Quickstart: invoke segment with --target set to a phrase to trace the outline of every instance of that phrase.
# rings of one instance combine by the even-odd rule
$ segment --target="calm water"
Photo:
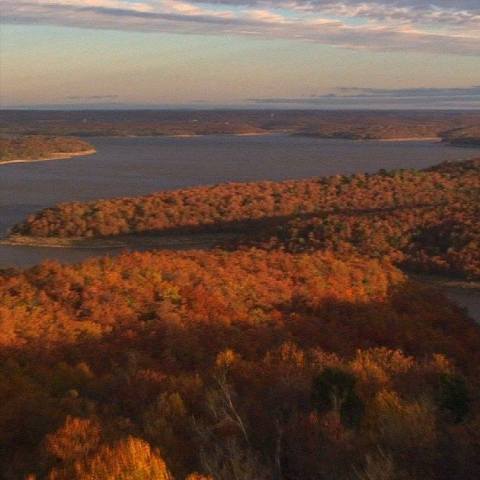
[[[454,287],[444,287],[443,290],[451,300],[462,306],[466,308],[470,316],[480,323],[480,290],[465,289]]]
[[[89,200],[151,193],[160,190],[231,181],[277,180],[359,172],[374,172],[379,169],[422,168],[447,160],[460,160],[480,155],[478,149],[452,147],[440,143],[420,142],[361,142],[345,140],[326,140],[277,135],[252,137],[226,136],[214,136],[176,139],[164,137],[130,138],[89,138],[98,151],[96,155],[65,160],[23,164],[0,165],[0,235],[4,235],[10,226],[37,210],[60,202]],[[65,261],[77,261],[96,255],[119,252],[115,251],[80,249],[64,249],[0,246],[0,267],[26,267],[50,258]],[[479,314],[479,298],[466,293],[461,299],[456,291],[457,299]]]

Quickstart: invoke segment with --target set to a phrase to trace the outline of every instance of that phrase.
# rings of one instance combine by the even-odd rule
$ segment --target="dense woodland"
[[[12,236],[86,238],[181,232],[237,232],[236,241],[210,251],[126,253],[67,266],[51,261],[27,270],[0,270],[0,474],[6,480],[471,480],[480,479],[480,326],[437,291],[414,282],[395,267],[480,280],[480,159],[446,164],[422,171],[406,170],[281,182],[236,183],[164,192],[142,197],[65,204],[38,212],[12,229]]]
[[[425,171],[427,175],[440,173],[454,182],[447,187],[437,180],[429,187],[444,192],[439,196],[432,195],[432,199],[424,204],[358,211],[348,211],[303,217],[299,216],[272,228],[267,228],[259,235],[250,237],[245,243],[269,248],[278,248],[293,252],[332,250],[342,255],[355,253],[373,258],[386,258],[407,270],[419,273],[437,274],[473,280],[480,280],[480,159],[459,163],[446,163]],[[393,173],[394,177],[403,173]]]
[[[371,139],[418,138],[438,137],[455,144],[480,144],[480,112],[418,111],[301,111],[289,110],[199,111],[80,111],[74,112],[56,111],[3,111],[0,120],[0,133],[30,135],[116,136],[235,134],[287,133],[325,138]]]
[[[85,141],[76,138],[38,135],[22,135],[24,136],[6,137],[0,137],[0,162],[5,162],[19,160],[42,159],[51,157],[92,151],[93,147]]]
[[[270,248],[281,248],[292,252],[322,250],[332,250],[343,254],[352,253],[387,259],[403,267],[422,272],[447,274],[469,279],[480,279],[480,159],[456,163],[448,163],[423,171],[406,170],[321,178],[300,181],[236,183],[164,192],[141,197],[63,204],[32,215],[23,223],[13,228],[12,234],[36,237],[105,237],[146,232],[195,231],[237,231],[242,233],[241,243]]]
[[[50,262],[23,272],[5,271],[0,275],[1,368],[0,469],[5,479],[89,480],[201,480],[274,480],[343,480],[402,479],[474,480],[480,477],[480,329],[460,310],[437,293],[408,281],[403,274],[386,262],[344,255],[341,261],[330,253],[295,254],[254,249],[234,252],[135,253],[68,266]]]

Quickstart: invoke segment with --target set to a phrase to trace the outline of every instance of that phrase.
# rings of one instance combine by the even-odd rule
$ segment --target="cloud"
[[[387,89],[356,87],[340,87],[333,93],[325,95],[313,95],[308,97],[274,98],[262,98],[248,99],[247,102],[259,106],[292,106],[316,108],[395,108],[417,109],[422,108],[449,109],[453,108],[464,109],[480,109],[480,85],[470,87],[444,88],[423,88]]]
[[[395,89],[362,88],[360,87],[342,87],[337,90],[341,93],[342,98],[354,97],[399,98],[435,98],[444,97],[448,98],[469,97],[473,97],[480,100],[480,86],[471,86],[473,87],[441,88],[433,88],[429,87],[417,88]]]
[[[130,30],[135,31],[192,34],[231,35],[245,35],[266,38],[294,39],[347,48],[387,51],[420,51],[466,55],[480,55],[480,0],[370,0],[212,0],[208,2],[196,0],[146,0],[142,1],[110,0],[0,0],[2,22],[17,24],[48,24],[87,28]]]
[[[87,96],[67,96],[66,98],[67,100],[82,101],[100,101],[113,100],[117,100],[119,97],[119,95],[91,95]]]

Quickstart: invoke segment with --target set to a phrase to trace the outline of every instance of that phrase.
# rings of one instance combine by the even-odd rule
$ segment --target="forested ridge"
[[[273,228],[267,228],[259,235],[250,235],[244,243],[269,248],[280,248],[292,252],[323,250],[332,250],[341,255],[354,253],[372,258],[388,259],[399,266],[418,273],[438,274],[473,280],[480,280],[480,159],[456,163],[445,163],[427,170],[421,175],[426,175],[432,183],[428,185],[412,184],[413,188],[423,189],[429,199],[422,202],[412,197],[413,202],[385,208],[356,210],[293,218]],[[402,178],[403,172],[392,172],[392,178]],[[387,195],[395,190],[387,188]]]
[[[29,135],[112,136],[208,135],[217,134],[260,134],[283,133],[324,138],[338,138],[364,140],[418,138],[439,138],[450,143],[476,145],[480,144],[480,113],[473,111],[454,112],[442,111],[364,111],[281,110],[250,110],[140,111],[15,111],[4,111],[0,123],[0,133],[19,135]]]
[[[480,279],[480,227],[479,216],[480,194],[480,159],[455,163],[448,163],[422,171],[403,170],[373,174],[340,175],[299,181],[240,183],[225,184],[158,193],[141,197],[104,200],[87,203],[70,203],[43,210],[12,229],[12,235],[39,237],[79,238],[106,237],[147,232],[191,231],[237,231],[243,234],[241,243],[270,248],[282,248],[292,251],[333,250],[342,254],[350,252],[377,258],[382,257],[408,268],[423,272],[447,274],[470,279]]]
[[[250,249],[241,251],[131,253],[69,266],[51,262],[23,271],[3,271],[0,276],[1,365],[0,468],[3,478],[65,480],[169,479],[214,480],[402,479],[474,480],[480,475],[479,399],[480,330],[464,313],[436,292],[412,282],[385,261],[344,255],[341,260],[329,252],[291,254],[286,252]]]
[[[41,159],[57,156],[86,152],[90,152],[94,149],[90,144],[77,138],[39,135],[24,135],[26,136],[0,137],[0,162],[5,162],[18,160]]]

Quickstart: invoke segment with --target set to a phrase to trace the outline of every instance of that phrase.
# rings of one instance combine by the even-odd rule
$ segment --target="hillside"
[[[341,260],[328,253],[296,254],[250,250],[241,252],[137,253],[66,266],[50,262],[23,272],[3,272],[0,277],[1,347],[0,469],[5,479],[98,480],[129,478],[182,480],[195,471],[188,479],[243,480],[368,479],[378,470],[388,472],[387,478],[426,478],[438,480],[474,480],[480,475],[478,431],[480,406],[478,396],[480,329],[436,292],[409,282],[400,272],[385,262],[345,256]]]

